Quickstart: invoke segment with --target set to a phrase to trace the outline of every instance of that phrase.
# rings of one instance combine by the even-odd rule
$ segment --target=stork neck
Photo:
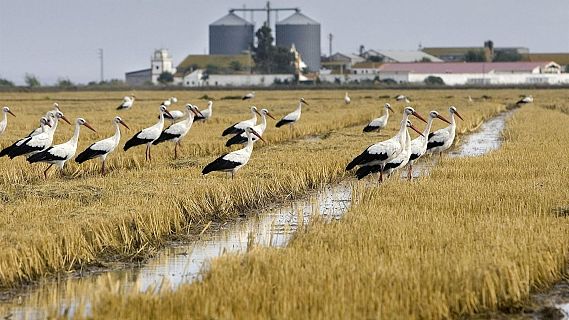
[[[54,133],[58,125],[58,123],[59,119],[56,117],[55,116],[52,120],[52,127],[47,129],[47,131],[48,131],[52,134]]]
[[[426,137],[428,137],[429,134],[432,126],[432,123],[434,119],[431,117],[429,117],[427,124],[423,132],[423,136]]]
[[[263,129],[263,131],[266,127],[267,123],[266,115],[264,114],[262,114],[262,121],[261,126]]]
[[[302,102],[299,102],[298,107],[297,105],[296,111],[301,111],[302,106]]]
[[[250,152],[252,151],[253,147],[253,134],[249,132],[246,131],[247,137],[247,143],[245,149],[246,149]]]
[[[190,127],[193,123],[194,119],[195,116],[193,112],[189,110],[187,110],[187,113],[186,126]]]
[[[389,110],[388,108],[384,108],[385,110],[384,109],[385,119],[387,120],[389,116]]]
[[[116,122],[115,123],[115,132],[114,139],[116,140],[120,140],[121,133],[120,130],[120,123]]]
[[[74,134],[70,141],[73,145],[77,145],[79,136],[80,130],[81,125],[78,123],[76,123],[75,130],[74,129]]]
[[[212,107],[213,103],[212,102],[208,102],[208,110],[210,113],[211,115]]]
[[[7,112],[3,112],[3,118],[2,122],[7,122]]]
[[[455,114],[451,112],[450,117],[451,118],[450,122],[451,122],[450,126],[454,131],[454,129],[456,126]]]
[[[161,124],[163,127],[164,121],[164,112],[162,111],[160,111],[158,124]]]

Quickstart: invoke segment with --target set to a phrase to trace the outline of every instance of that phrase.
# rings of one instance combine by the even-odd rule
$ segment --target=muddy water
[[[181,284],[192,282],[199,278],[206,269],[208,261],[224,254],[244,252],[253,246],[284,247],[297,229],[309,223],[311,219],[317,215],[329,220],[338,219],[347,211],[351,203],[352,187],[350,183],[344,182],[333,186],[329,186],[301,200],[289,202],[278,207],[265,209],[263,213],[253,214],[256,218],[250,218],[221,226],[216,232],[206,233],[199,240],[184,244],[174,244],[166,248],[142,267],[115,270],[79,278],[69,278],[59,281],[46,281],[33,290],[7,303],[0,305],[0,315],[12,319],[40,319],[55,314],[63,317],[77,315],[90,315],[91,298],[102,292],[111,291],[123,294],[149,291],[157,293],[166,288],[175,288]],[[499,148],[501,141],[501,132],[504,127],[508,114],[502,114],[483,124],[478,131],[465,137],[459,148],[452,152],[452,156],[478,156]],[[424,174],[430,165],[428,160],[423,164],[415,166],[414,175]]]

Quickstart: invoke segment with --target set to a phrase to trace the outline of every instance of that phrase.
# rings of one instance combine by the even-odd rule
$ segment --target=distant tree
[[[159,75],[157,81],[163,84],[167,84],[173,82],[174,80],[173,74],[169,72],[165,71]]]
[[[230,68],[234,71],[241,71],[242,69],[242,64],[238,61],[234,60],[229,63]]]
[[[429,76],[424,80],[425,84],[430,85],[443,85],[445,84],[443,79],[441,77],[433,76]]]
[[[0,87],[14,87],[14,83],[6,79],[0,78]]]
[[[27,86],[31,88],[38,87],[42,86],[40,82],[35,75],[28,73],[26,73],[24,79]]]
[[[520,61],[523,57],[518,53],[514,51],[496,51],[493,60],[495,62],[509,62]]]
[[[420,62],[429,63],[427,62],[432,62],[432,61],[431,59],[427,57],[423,57],[420,61]]]
[[[465,56],[464,60],[467,62],[481,62],[486,61],[485,59],[485,55],[483,50],[469,50],[465,55]]]
[[[274,39],[272,35],[271,28],[264,24],[256,33],[257,41],[257,45],[253,50],[253,56],[256,71],[262,73],[271,73],[275,72],[280,73],[290,73],[294,72],[293,61],[294,63],[294,56],[288,49],[277,47],[273,45]]]
[[[57,81],[57,86],[60,87],[66,88],[73,87],[74,85],[74,83],[68,78],[59,78]]]
[[[220,73],[219,71],[219,67],[216,65],[212,64],[208,64],[206,67],[206,72],[209,74],[216,74]]]

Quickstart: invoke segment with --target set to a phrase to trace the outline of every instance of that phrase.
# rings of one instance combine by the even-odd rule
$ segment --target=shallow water
[[[107,292],[110,288],[113,292],[124,294],[149,291],[157,293],[164,289],[175,288],[182,284],[196,281],[207,270],[207,262],[226,253],[245,252],[253,246],[283,247],[288,243],[297,229],[309,223],[311,219],[317,215],[329,220],[339,219],[350,207],[352,194],[351,183],[346,182],[326,187],[300,200],[290,201],[275,208],[266,208],[259,214],[252,212],[249,216],[255,216],[233,223],[227,223],[214,232],[207,232],[198,240],[182,244],[173,244],[160,251],[158,255],[140,267],[132,267],[104,272],[79,278],[69,278],[58,281],[50,280],[43,282],[25,294],[1,306],[0,316],[8,316],[12,319],[31,319],[44,318],[51,314],[70,317],[77,314],[90,315],[91,297],[95,297],[98,292]],[[501,144],[501,132],[505,126],[505,122],[509,113],[504,113],[487,121],[476,132],[466,136],[458,149],[449,154],[456,157],[478,156],[499,148]],[[427,174],[432,162],[428,160],[414,166],[413,176]]]

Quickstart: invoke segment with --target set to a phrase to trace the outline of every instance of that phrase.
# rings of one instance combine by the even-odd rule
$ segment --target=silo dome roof
[[[210,24],[210,26],[219,26],[223,25],[228,26],[245,26],[252,25],[252,23],[238,16],[234,13],[230,12],[230,13]]]
[[[297,12],[282,20],[277,22],[276,24],[279,25],[319,25],[321,24],[314,20],[299,12]]]

